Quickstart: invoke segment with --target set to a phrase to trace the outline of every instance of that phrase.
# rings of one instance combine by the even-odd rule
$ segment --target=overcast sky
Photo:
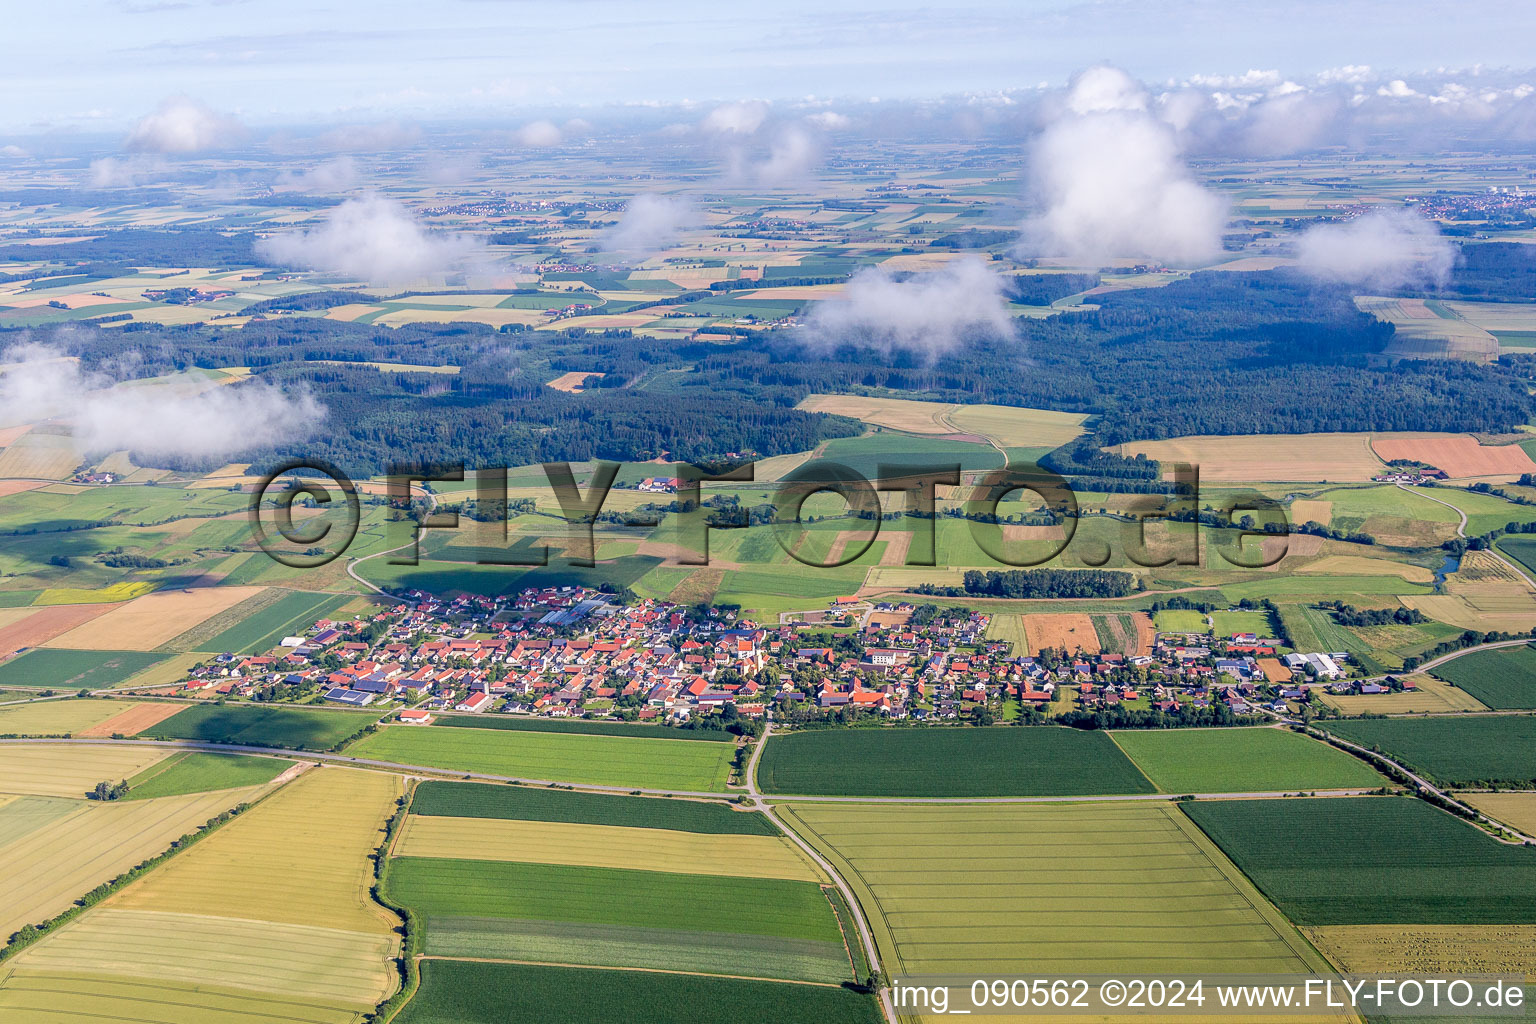
[[[432,117],[518,115],[536,109],[608,104],[819,97],[907,98],[1061,85],[1074,69],[1109,60],[1148,82],[1263,68],[1300,76],[1351,64],[1404,74],[1443,68],[1529,68],[1533,7],[1504,0],[1460,0],[1453,6],[1422,0],[993,0],[951,4],[888,0],[776,0],[771,4],[677,0],[192,0],[57,0],[9,7],[5,59],[0,62],[0,133],[68,129],[119,131],[170,94],[185,93],[255,124],[335,120],[371,116]]]

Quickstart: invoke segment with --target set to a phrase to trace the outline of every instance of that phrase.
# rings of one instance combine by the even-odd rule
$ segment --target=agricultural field
[[[1434,976],[1455,975],[1536,975],[1536,925],[1367,925],[1313,926],[1302,930],[1317,948],[1348,972],[1369,975],[1417,974]],[[1492,1016],[1460,1017],[1459,1020],[1481,1023],[1500,1019]],[[1532,991],[1527,985],[1527,1002]]]
[[[0,624],[0,657],[8,657],[16,652],[37,646],[109,611],[113,605],[102,603],[59,605],[25,610],[25,616]]]
[[[208,820],[255,795],[256,788],[137,801],[96,802],[86,800],[84,786],[72,799],[49,796],[25,796],[0,807],[0,855],[7,867],[0,875],[0,938],[27,924],[37,924],[67,909],[81,895],[168,848],[174,840],[202,826]]]
[[[532,719],[523,717],[443,714],[436,717],[436,726],[453,728],[497,729],[534,732],[578,734],[636,738],[694,740],[734,743],[737,736],[724,730],[671,728],[663,726],[634,723],[590,721],[578,719]]]
[[[294,767],[294,762],[276,758],[201,752],[186,752],[173,755],[128,779],[130,790],[126,799],[139,800],[259,786],[269,783]]]
[[[1342,695],[1323,693],[1317,695],[1318,699],[1348,716],[1370,713],[1380,714],[1439,713],[1466,711],[1485,711],[1489,709],[1466,692],[1431,676],[1419,675],[1411,677],[1416,689],[1376,695]]]
[[[1319,723],[1330,732],[1362,746],[1383,751],[1420,772],[1446,784],[1472,786],[1482,782],[1511,782],[1523,785],[1536,779],[1536,716],[1516,715],[1346,720]]]
[[[536,863],[554,863],[603,868],[633,868],[732,877],[792,879],[821,882],[821,872],[801,850],[781,837],[749,834],[703,833],[654,828],[490,818],[468,818],[414,815],[408,817],[395,848],[396,856]]]
[[[155,747],[102,744],[96,745],[0,744],[0,793],[8,794],[81,798],[99,782],[126,780],[167,758],[169,751]]]
[[[1028,654],[1034,656],[1047,649],[1065,650],[1070,654],[1080,651],[1089,654],[1097,653],[1101,650],[1098,633],[1090,616],[1080,613],[1031,613],[1023,616],[1023,627],[1028,643]]]
[[[1149,730],[1117,730],[1110,735],[1145,775],[1164,793],[1216,793],[1294,791],[1329,789],[1372,789],[1384,784],[1384,778],[1357,758],[1320,741],[1279,727]]]
[[[370,899],[370,860],[402,788],[398,780],[382,774],[315,768],[213,834],[13,958],[11,973],[0,981],[0,1007],[37,1005],[65,981],[87,983],[66,989],[70,997],[43,1003],[53,1014],[91,1000],[95,993],[132,990],[139,1019],[165,1024],[187,1020],[220,1020],[216,1014],[185,1017],[186,991],[216,976],[219,985],[189,1001],[195,1006],[207,1001],[234,1019],[238,1008],[250,1020],[354,1021],[392,991],[398,979],[389,959],[398,950],[397,918]],[[126,806],[154,806],[151,800]]]
[[[77,736],[81,738],[106,738],[131,736],[150,728],[185,709],[188,705],[180,703],[143,702],[139,703],[129,702],[122,705],[122,709],[105,720],[79,732]]]
[[[191,704],[179,713],[139,732],[140,738],[193,740],[197,741],[326,751],[335,748],[377,720],[377,716],[362,712],[340,710],[244,705]]]
[[[661,829],[709,834],[779,835],[777,828],[761,813],[738,810],[725,802],[667,798],[644,798],[531,787],[431,781],[421,783],[414,793],[411,810],[414,815],[564,822],[582,824]]]
[[[1504,792],[1500,793],[1469,793],[1457,795],[1459,799],[1493,818],[1527,834],[1536,833],[1536,792]]]
[[[1536,887],[1536,850],[1502,844],[1473,826],[1419,800],[1407,797],[1360,797],[1261,801],[1196,801],[1179,805],[1293,922],[1305,926],[1369,924],[1536,924],[1536,904],[1520,896]]]
[[[1120,444],[1118,453],[1129,458],[1139,454],[1165,463],[1182,462],[1199,466],[1202,482],[1346,482],[1367,481],[1384,470],[1384,464],[1371,449],[1371,435],[1362,433],[1329,434],[1200,436]]]
[[[1067,443],[1082,433],[1083,415],[1042,410],[988,405],[969,405],[852,395],[813,394],[802,400],[798,409],[852,417],[873,425],[912,434],[942,435],[969,434],[990,438],[1004,447],[1040,447],[1052,449]]]
[[[1009,642],[1011,649],[1011,654],[1016,657],[1025,655],[1028,651],[1028,642],[1025,632],[1022,617],[1017,614],[1000,612],[992,615],[986,633],[987,639]]]
[[[1212,628],[1209,624],[1205,614],[1196,610],[1184,609],[1162,609],[1155,613],[1153,618],[1156,629],[1161,632],[1186,633],[1197,634],[1210,633]]]
[[[726,877],[662,871],[404,857],[390,863],[389,888],[392,899],[411,907],[424,922],[426,955],[546,961],[635,968],[680,969],[717,974],[837,983],[851,979],[851,965],[832,906],[816,882],[794,880]]]
[[[59,736],[83,733],[109,720],[131,705],[124,702],[95,699],[69,699],[65,700],[39,700],[21,704],[10,704],[0,707],[0,736]]]
[[[1495,476],[1506,476],[1512,480],[1522,474],[1536,471],[1536,464],[1519,445],[1494,446],[1481,444],[1469,435],[1435,436],[1389,436],[1377,437],[1372,443],[1373,450],[1384,461],[1403,459],[1423,463],[1441,469],[1451,478]]]
[[[62,690],[101,689],[120,684],[162,660],[163,655],[125,650],[67,650],[50,648],[33,650],[0,665],[0,685],[44,686]]]
[[[1433,670],[1433,675],[1464,690],[1490,708],[1531,710],[1536,708],[1536,650],[1529,646],[1482,651],[1453,660]]]
[[[773,736],[760,760],[758,783],[764,792],[779,794],[866,796],[1009,796],[1115,794],[1153,792],[1153,786],[1105,734],[1053,727],[937,727],[916,729],[869,729],[800,732]]]
[[[281,639],[295,631],[302,632],[349,599],[333,594],[291,591],[274,603],[262,608],[245,620],[202,642],[198,649],[207,651],[258,654],[277,646]],[[247,597],[255,592],[247,590]]]
[[[205,587],[193,590],[160,591],[136,598],[79,627],[47,642],[49,647],[109,651],[152,651],[189,629],[252,596],[259,588],[230,586],[226,587]]]
[[[1291,926],[1262,900],[1243,877],[1170,803],[926,806],[791,804],[781,809],[787,823],[833,861],[867,909],[888,971],[894,974],[1033,975],[1280,972],[1313,970],[1317,960]]]
[[[518,730],[400,726],[387,726],[348,748],[348,754],[362,758],[527,779],[616,786],[697,791],[724,791],[734,751],[733,744],[609,736],[560,735]]]
[[[422,987],[396,1020],[401,1024],[499,1024],[507,1020],[535,1020],[545,1024],[713,1024],[722,1020],[748,1020],[765,1024],[878,1024],[883,1019],[872,997],[839,987],[671,974],[429,959],[422,965]]]

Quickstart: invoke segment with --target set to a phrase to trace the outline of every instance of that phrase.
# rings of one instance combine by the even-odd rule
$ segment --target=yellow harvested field
[[[985,436],[1005,447],[1060,447],[1083,433],[1082,423],[1087,419],[1086,415],[1043,410],[989,405],[964,405],[955,407],[948,419],[963,432]]]
[[[1521,303],[1448,301],[1443,304],[1462,318],[1485,330],[1493,332],[1536,332],[1536,304]]]
[[[1368,481],[1385,469],[1372,450],[1370,433],[1332,433],[1326,434],[1195,436],[1155,441],[1128,442],[1117,447],[1120,455],[1130,457],[1139,454],[1164,462],[1182,462],[1198,465],[1202,482],[1337,482]]]
[[[1405,605],[1444,622],[1467,629],[1514,632],[1536,628],[1536,597],[1522,583],[1462,582],[1454,580],[1454,573],[1445,586],[1449,593],[1434,595],[1411,595],[1400,598]]]
[[[67,479],[82,460],[68,436],[31,432],[0,451],[0,478],[33,478],[55,480]]]
[[[636,869],[728,876],[822,881],[823,877],[812,861],[787,840],[759,835],[707,834],[659,829],[535,821],[412,815],[408,818],[395,849],[396,856],[435,857]]]
[[[73,649],[150,651],[217,614],[260,592],[264,588],[253,586],[233,586],[156,592],[139,597],[102,615],[86,625],[54,638],[46,646]]]
[[[1487,707],[1465,691],[1430,676],[1419,675],[1411,677],[1416,690],[1374,695],[1338,695],[1317,691],[1319,699],[1348,716],[1366,713],[1382,714],[1439,713],[1463,711],[1488,711]]]
[[[155,799],[114,802],[69,801],[77,806],[72,812],[32,829],[9,843],[0,831],[0,859],[7,867],[0,875],[0,934],[7,935],[24,924],[41,922],[67,909],[77,897],[168,848],[172,842],[253,795],[257,788],[243,789]]]
[[[1292,502],[1290,508],[1290,517],[1293,525],[1300,525],[1310,522],[1316,522],[1322,525],[1328,525],[1331,519],[1333,502],[1321,500],[1298,499]]]
[[[1480,476],[1515,476],[1536,471],[1536,464],[1519,445],[1483,446],[1471,435],[1458,434],[1435,436],[1398,436],[1378,437],[1372,444],[1373,450],[1385,461],[1404,459],[1422,462],[1440,469],[1453,478]]]
[[[393,309],[373,321],[374,325],[396,327],[411,323],[434,323],[475,322],[498,328],[508,324],[541,325],[547,320],[540,310],[485,308],[473,308],[468,310]],[[590,322],[590,318],[582,318],[581,326],[600,326]],[[571,326],[564,321],[560,321],[560,327]]]
[[[78,733],[81,738],[107,738],[115,735],[134,736],[160,723],[190,706],[185,703],[165,703],[145,702],[133,704],[108,719]]]
[[[546,386],[556,390],[572,393],[578,393],[584,390],[583,384],[589,377],[605,377],[605,373],[592,371],[573,371],[564,374],[548,382]]]
[[[1458,798],[1491,817],[1527,834],[1536,834],[1536,792],[1506,792],[1500,793],[1458,794]]]
[[[185,486],[189,488],[228,488],[237,484],[252,482],[257,478],[247,477],[244,471],[249,468],[249,464],[230,463]]]
[[[346,930],[365,932],[387,931],[398,922],[369,896],[372,874],[368,856],[382,841],[382,829],[403,789],[395,776],[336,768],[317,768],[309,771],[226,828],[114,897],[109,904],[118,908],[209,914],[302,925],[318,921]]]
[[[135,1024],[357,1024],[362,1015],[354,1008],[328,1005],[318,1000],[307,1001],[214,986],[206,978],[194,985],[173,983],[166,980],[149,981],[73,972],[49,972],[32,969],[0,969],[0,1018],[10,1014],[31,1024],[88,1024],[92,1022],[124,1023],[123,1006],[134,1006]]]
[[[192,984],[215,978],[221,986],[309,998],[369,1009],[392,993],[395,982],[388,960],[395,954],[395,939],[387,933],[371,933],[215,916],[106,908],[80,918],[17,958],[17,968],[47,971],[89,971],[112,976],[153,979]]]
[[[969,405],[852,395],[813,394],[800,401],[797,409],[852,417],[874,425],[912,433],[937,435],[972,434],[991,438],[1004,447],[1057,447],[1080,435],[1086,415],[992,405]]]
[[[80,798],[99,781],[126,779],[157,763],[170,753],[170,749],[145,746],[102,744],[2,744],[0,748],[0,792],[15,794]],[[122,706],[105,702],[88,702],[109,708]]]
[[[1090,616],[1084,613],[1054,613],[1050,614],[1028,614],[1023,617],[1023,626],[1028,644],[1028,654],[1033,656],[1048,648],[1063,649],[1070,654],[1080,650],[1085,653],[1098,653],[1101,649],[1095,627]]]
[[[1395,333],[1386,350],[1389,354],[1422,358],[1467,359],[1477,361],[1490,361],[1498,356],[1499,346],[1496,338],[1480,326],[1459,316],[1441,317],[1421,300],[1357,296],[1355,302],[1358,308],[1394,325]]]
[[[6,657],[24,648],[38,646],[56,636],[73,629],[112,609],[113,605],[104,603],[83,603],[35,608],[17,609],[28,614],[0,626],[0,658]]]
[[[871,424],[914,433],[947,434],[956,432],[955,428],[943,420],[944,415],[955,408],[954,404],[851,395],[811,394],[801,401],[796,408],[806,411],[848,416]]]
[[[98,724],[124,710],[123,703],[88,699],[37,700],[24,704],[0,706],[0,735],[23,736],[58,736],[75,734]],[[7,782],[0,778],[0,788],[4,788]]]
[[[1412,583],[1431,583],[1435,575],[1426,567],[1386,559],[1351,555],[1327,555],[1292,569],[1297,573],[1351,576],[1397,576]]]
[[[1395,924],[1332,926],[1301,929],[1314,945],[1349,972],[1373,975],[1439,974],[1536,975],[1536,925],[1415,925]]]

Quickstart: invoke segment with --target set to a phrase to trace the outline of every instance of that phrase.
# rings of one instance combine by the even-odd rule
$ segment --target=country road
[[[1428,489],[1417,487],[1410,487],[1398,482],[1397,487],[1411,493],[1415,493],[1433,502],[1452,509],[1460,516],[1457,531],[1458,537],[1465,539],[1468,520],[1466,513],[1458,507],[1431,494]],[[1487,548],[1481,549],[1513,571],[1531,590],[1536,590],[1536,582],[1523,570],[1491,545]]]
[[[343,754],[323,753],[260,746],[214,743],[191,740],[168,740],[52,738],[3,738],[0,745],[31,744],[89,745],[134,745],[282,757],[326,763],[384,769],[388,771],[449,779],[467,779],[594,792],[721,800],[731,800],[736,793],[716,791],[694,791],[576,783],[566,781],[518,777],[352,757]],[[749,799],[782,803],[999,804],[1025,804],[1144,801],[1177,801],[1182,794],[1152,794],[986,797],[918,797],[755,794],[748,790]],[[1304,791],[1252,791],[1189,794],[1201,799],[1249,799],[1293,797]],[[1370,789],[1306,790],[1321,796],[1354,796],[1369,793]]]

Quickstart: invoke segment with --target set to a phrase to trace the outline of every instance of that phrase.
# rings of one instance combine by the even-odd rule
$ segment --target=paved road
[[[352,765],[450,779],[465,779],[571,789],[583,791],[721,800],[731,800],[732,792],[695,791],[577,783],[475,772],[349,756],[344,754],[323,753],[262,746],[213,743],[192,740],[98,739],[72,738],[0,738],[0,744],[135,745],[274,756],[345,765]],[[1144,794],[1069,796],[979,797],[898,797],[765,794],[749,789],[746,796],[759,801],[781,803],[827,802],[834,803],[955,804],[1022,804],[1144,801],[1175,801],[1180,794]],[[1296,797],[1300,791],[1248,791],[1242,792],[1192,794],[1204,800]],[[1372,792],[1369,788],[1307,791],[1330,796],[1353,796]]]
[[[1531,637],[1517,639],[1491,642],[1454,651],[1431,660],[1420,665],[1411,671],[1402,671],[1364,678],[1362,682],[1380,681],[1392,676],[1404,676],[1426,672],[1443,664],[1461,657],[1487,650],[1517,646],[1528,645],[1535,642]]]
[[[351,578],[372,591],[390,600],[400,603],[409,603],[402,599],[390,594],[380,587],[360,576],[356,571],[356,567],[364,562],[400,551],[418,544],[418,538],[413,536],[411,540],[395,548],[382,551],[364,557],[351,559],[346,566],[346,571]],[[437,508],[437,496],[432,491],[424,491],[429,505],[428,515],[435,513]]]

